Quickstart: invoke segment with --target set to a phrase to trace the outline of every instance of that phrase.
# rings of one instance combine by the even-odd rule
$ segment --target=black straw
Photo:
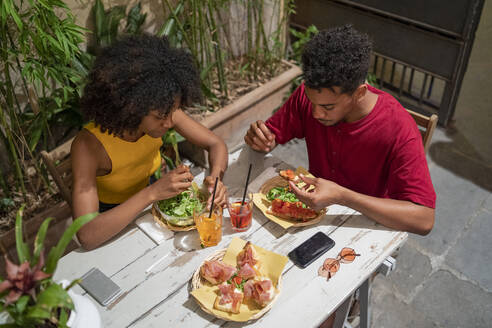
[[[212,217],[212,213],[214,204],[214,200],[217,186],[218,182],[218,177],[216,177],[216,179],[213,192],[212,196],[212,200],[210,208],[209,216],[207,217],[211,218]]]
[[[245,186],[245,187],[241,204],[241,208],[240,212],[242,210],[242,206],[243,206],[245,201],[245,197],[247,192],[250,176],[251,171],[252,167],[252,163],[251,165],[250,163]]]

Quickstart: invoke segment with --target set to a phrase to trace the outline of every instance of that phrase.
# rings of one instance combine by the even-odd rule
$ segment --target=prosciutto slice
[[[232,284],[222,283],[224,284],[222,284],[218,286],[220,291],[221,297],[219,303],[219,304],[223,305],[228,303],[232,303],[232,307],[235,308],[238,302],[242,302],[243,296],[241,293],[237,293],[236,294],[234,285]]]
[[[250,243],[248,242],[243,249],[237,256],[237,263],[240,268],[241,268],[247,263],[251,267],[256,266],[254,265],[258,263],[258,261],[256,258],[256,256],[252,247]]]
[[[272,282],[269,278],[264,280],[256,280],[258,281],[251,280],[247,281],[244,285],[244,294],[245,298],[254,299],[259,305],[264,306],[272,300],[273,295],[270,291],[273,287]]]
[[[201,268],[200,272],[202,277],[208,281],[213,284],[218,284],[223,282],[229,280],[236,271],[236,268],[221,261],[213,260],[215,261],[205,261]]]
[[[244,279],[247,279],[254,278],[256,274],[256,271],[248,264],[250,263],[244,263],[242,267],[240,269],[237,275]]]

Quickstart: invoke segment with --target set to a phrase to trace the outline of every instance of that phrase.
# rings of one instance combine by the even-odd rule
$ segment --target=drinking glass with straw
[[[202,206],[195,207],[193,213],[196,226],[199,234],[200,240],[203,246],[214,246],[218,244],[221,240],[222,234],[222,207],[214,204],[216,190],[218,182],[218,177],[216,179],[212,195],[212,200],[210,210],[207,207],[205,202]]]
[[[233,230],[240,232],[248,230],[250,228],[252,221],[252,200],[250,196],[247,197],[247,193],[248,187],[252,166],[250,163],[242,197],[229,197],[228,202],[228,208],[231,219],[231,223]]]

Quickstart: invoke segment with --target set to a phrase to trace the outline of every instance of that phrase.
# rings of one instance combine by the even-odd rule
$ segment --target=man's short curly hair
[[[372,49],[372,44],[368,36],[357,31],[349,24],[320,32],[308,42],[307,42],[302,55],[302,64],[306,86],[313,89],[340,87],[343,93],[348,93],[350,94],[356,90],[358,86],[364,82],[367,75],[370,62],[370,56]]]
[[[96,59],[88,78],[81,101],[81,107],[84,117],[88,120],[93,120],[102,130],[119,136],[124,130],[135,131],[143,119],[151,110],[155,110],[164,116],[168,115],[172,110],[176,99],[180,99],[180,105],[186,106],[201,99],[201,90],[198,72],[193,63],[191,55],[182,49],[172,48],[166,38],[143,34],[145,35],[126,37],[103,49]]]

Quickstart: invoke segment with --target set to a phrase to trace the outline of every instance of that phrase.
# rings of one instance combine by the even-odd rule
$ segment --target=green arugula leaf
[[[193,211],[196,207],[196,209],[201,210],[203,206],[202,201],[193,196],[193,190],[187,190],[183,192],[172,198],[167,199],[159,201],[158,205],[161,211],[167,215],[175,217],[189,217],[193,215]]]
[[[298,202],[300,201],[293,192],[289,191],[287,187],[274,187],[267,193],[266,197],[269,201],[273,201],[275,199],[279,199],[283,201],[290,202]],[[302,206],[303,208],[307,208],[307,207],[303,202]]]

